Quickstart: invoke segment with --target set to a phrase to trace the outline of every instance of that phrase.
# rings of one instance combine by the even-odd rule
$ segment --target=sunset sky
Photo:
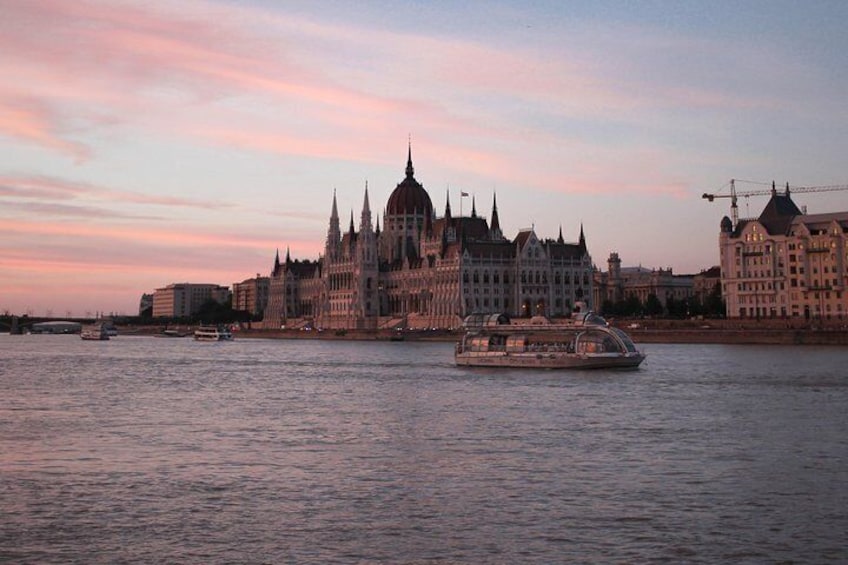
[[[540,237],[556,237],[561,225],[566,240],[576,241],[582,223],[593,260],[605,270],[609,252],[618,251],[625,266],[672,267],[675,273],[694,273],[718,263],[718,225],[730,202],[701,200],[702,192],[726,192],[729,178],[803,186],[848,184],[848,2],[719,1],[525,2],[369,2],[0,0],[0,312],[83,316],[98,312],[136,314],[141,294],[178,281],[231,284],[271,270],[276,249],[295,258],[316,259],[323,248],[334,188],[345,227],[352,210],[358,220],[367,181],[373,210],[380,215],[393,188],[402,180],[410,138],[416,174],[442,215],[448,190],[455,215],[460,209],[460,190],[475,195],[478,213],[488,215],[496,192],[502,229],[508,237],[532,225]],[[848,209],[848,191],[796,196],[813,213]],[[740,202],[741,217],[758,215],[766,200],[754,197]],[[763,185],[739,183],[738,190],[762,189]],[[471,199],[462,199],[463,213],[470,212]]]

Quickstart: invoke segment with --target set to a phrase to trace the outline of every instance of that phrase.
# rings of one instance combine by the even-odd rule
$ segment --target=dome
[[[411,159],[411,151],[410,149],[406,170],[406,178],[400,183],[396,187],[389,197],[385,215],[407,215],[417,214],[426,217],[431,216],[433,209],[431,200],[428,194],[424,188],[414,177],[414,172]]]

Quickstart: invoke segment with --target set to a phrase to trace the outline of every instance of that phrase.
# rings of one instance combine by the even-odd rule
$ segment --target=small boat
[[[81,328],[80,335],[81,339],[86,340],[94,340],[101,341],[110,339],[109,329],[103,323],[95,323],[97,324],[88,325]]]
[[[229,341],[233,339],[232,333],[230,331],[225,325],[218,325],[216,326],[201,326],[196,329],[194,333],[194,339],[198,341]]]
[[[187,335],[186,333],[175,329],[165,329],[159,334],[157,334],[158,337],[179,338],[186,337]]]
[[[608,324],[603,318],[591,312],[577,312],[567,323],[553,324],[546,319],[534,320],[529,324],[513,325],[505,314],[496,314],[488,316],[473,315],[466,318],[466,333],[456,347],[455,354],[456,364],[462,366],[565,369],[637,368],[645,358],[625,332]]]

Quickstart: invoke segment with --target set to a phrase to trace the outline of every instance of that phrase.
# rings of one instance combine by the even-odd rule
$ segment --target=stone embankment
[[[773,320],[754,321],[712,320],[705,321],[675,320],[613,320],[612,325],[619,327],[628,333],[637,344],[648,343],[758,344],[793,345],[848,345],[848,324],[833,323],[817,325]],[[235,338],[356,340],[375,341],[432,341],[455,342],[462,336],[461,331],[435,330],[411,330],[407,331],[385,330],[275,330],[241,329],[234,332]],[[119,335],[161,335],[162,327],[136,327],[119,328]],[[190,337],[193,327],[180,328]]]

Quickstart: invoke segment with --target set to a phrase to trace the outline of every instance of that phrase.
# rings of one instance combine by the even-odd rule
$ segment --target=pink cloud
[[[58,132],[59,127],[55,112],[49,109],[46,103],[35,100],[31,98],[0,96],[0,134],[4,135],[17,140],[31,143],[69,155],[78,162],[82,162],[90,157],[90,150],[83,144],[74,142],[63,139]]]

